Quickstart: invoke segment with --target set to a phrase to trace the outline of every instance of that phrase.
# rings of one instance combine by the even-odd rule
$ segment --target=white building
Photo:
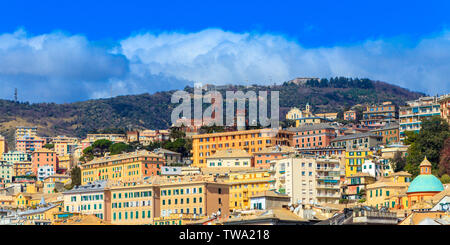
[[[55,174],[57,172],[55,172],[56,170],[50,165],[43,165],[45,166],[40,166],[37,170],[37,180],[42,181],[47,177]]]
[[[371,159],[364,161],[362,165],[362,172],[365,173],[369,174],[369,175],[378,179],[379,177],[383,176],[383,165],[375,162]]]

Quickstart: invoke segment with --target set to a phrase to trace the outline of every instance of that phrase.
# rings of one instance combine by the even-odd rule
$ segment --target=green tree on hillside
[[[127,152],[131,152],[135,150],[131,145],[121,142],[117,143],[115,143],[110,146],[109,149],[110,155],[114,155],[123,153]]]
[[[444,146],[444,142],[450,137],[450,133],[449,124],[439,116],[432,116],[434,117],[423,119],[422,122],[421,129],[419,133],[408,140],[412,141],[408,149],[407,163],[405,169],[414,176],[417,176],[419,172],[419,166],[425,156],[432,164],[432,169],[435,170],[439,169],[440,157],[441,152]]]

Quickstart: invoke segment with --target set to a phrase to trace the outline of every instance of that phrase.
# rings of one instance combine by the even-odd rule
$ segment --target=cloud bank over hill
[[[60,103],[128,94],[132,94],[182,88],[187,85],[192,85],[192,81],[219,84],[232,83],[249,84],[258,83],[262,84],[279,83],[298,77],[332,77],[337,76],[362,77],[389,82],[413,90],[433,94],[450,93],[448,74],[450,67],[450,32],[446,31],[436,35],[427,37],[412,44],[407,40],[397,38],[370,40],[352,44],[329,47],[305,48],[295,41],[280,35],[255,33],[236,33],[215,29],[208,29],[193,33],[168,32],[160,33],[139,33],[118,41],[106,47],[98,42],[90,41],[87,37],[57,32],[32,36],[21,30],[11,33],[0,34],[0,98],[13,99],[14,88],[18,88],[19,100],[35,102],[55,102]]]

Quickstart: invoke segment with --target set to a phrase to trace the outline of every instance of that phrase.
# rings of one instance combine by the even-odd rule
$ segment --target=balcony
[[[317,193],[317,198],[341,198],[341,195],[338,193],[333,194],[331,193]]]
[[[337,184],[333,185],[327,184],[317,184],[316,187],[318,189],[323,189],[338,190],[340,189],[340,186]]]

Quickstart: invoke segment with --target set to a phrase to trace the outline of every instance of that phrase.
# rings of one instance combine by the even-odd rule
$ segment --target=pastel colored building
[[[337,137],[336,128],[335,128],[329,124],[325,123],[319,123],[321,124],[305,125],[300,127],[292,128],[288,128],[289,131],[293,132],[293,139],[291,145],[297,148],[312,148],[329,147],[331,140]]]
[[[158,216],[165,217],[175,214],[194,214],[200,217],[209,216],[213,214],[218,214],[223,217],[228,217],[229,213],[229,202],[230,192],[229,183],[215,182],[211,179],[202,179],[202,177],[180,177],[177,179],[164,181],[164,183],[159,184],[160,190],[160,212]]]
[[[400,107],[399,119],[400,139],[403,140],[405,136],[405,131],[410,131],[419,132],[423,118],[428,118],[434,116],[441,116],[440,105],[437,100],[437,97],[422,97],[414,101],[408,101],[406,106]]]
[[[177,152],[172,151],[162,148],[158,148],[153,151],[153,152],[158,155],[162,156],[165,160],[167,165],[175,164],[177,163],[181,163],[182,158],[182,154]]]
[[[337,118],[337,114],[339,113],[316,113],[315,116],[317,117],[324,118],[330,120],[336,120]]]
[[[292,140],[292,132],[283,130],[261,129],[254,130],[247,130],[226,132],[196,135],[192,136],[193,141],[192,146],[192,156],[193,166],[198,167],[206,167],[206,158],[211,156],[219,150],[230,149],[240,149],[245,151],[250,154],[260,151],[264,148],[277,145],[289,146]]]
[[[0,160],[0,184],[4,185],[12,182],[12,177],[14,172],[13,169],[13,164],[3,160]]]
[[[379,124],[383,121],[389,121],[394,120],[399,117],[398,116],[397,106],[393,104],[389,101],[386,101],[381,104],[375,105],[367,106],[365,111],[363,113],[362,123],[367,126],[373,126]]]
[[[446,94],[446,95],[441,96],[438,98],[438,102],[440,105],[440,113],[441,117],[445,120],[450,124],[450,94]]]
[[[316,174],[316,199],[319,204],[323,203],[327,203],[338,204],[341,197],[341,191],[340,170],[340,164],[339,160],[335,159],[323,158],[315,158]]]
[[[337,137],[331,140],[331,143],[330,143],[332,147],[342,147],[346,148],[347,151],[352,150],[363,149],[367,149],[374,148],[382,144],[383,137],[375,134],[373,133],[356,133],[358,134],[354,134],[342,136]]]
[[[159,187],[148,183],[140,183],[126,182],[128,183],[110,185],[105,191],[105,219],[113,224],[122,225],[142,225],[146,224],[148,225],[152,224],[154,218],[159,216],[160,198]]]
[[[161,167],[165,165],[165,161],[164,158],[151,152],[144,150],[120,154],[98,158],[80,166],[81,170],[81,177],[82,185],[99,180],[124,181],[135,181],[152,176],[160,175],[161,171]]]
[[[409,173],[404,172],[400,172],[389,175],[372,184],[367,185],[366,200],[367,198],[366,204],[374,207],[379,208],[384,207],[392,209],[403,209],[406,207],[410,207],[411,203],[407,201],[404,197],[406,196],[406,192],[410,184],[411,176]]]
[[[38,169],[39,168],[45,166],[50,166],[55,174],[59,167],[59,161],[56,152],[53,151],[48,149],[42,148],[43,149],[38,149],[33,152],[32,155],[32,170],[35,175],[37,175]]]
[[[343,185],[343,193],[342,195],[344,199],[353,200],[359,200],[366,197],[366,186],[375,182],[377,182],[376,181],[375,177],[371,176],[370,175],[366,173],[360,172],[346,178],[345,182]]]
[[[75,186],[70,190],[63,192],[64,204],[64,211],[67,212],[86,215],[94,215],[101,219],[105,219],[105,195],[106,181],[99,181],[87,185]]]
[[[237,210],[246,210],[251,208],[250,199],[254,196],[262,194],[266,191],[271,189],[271,184],[273,180],[272,176],[268,170],[260,169],[251,169],[253,170],[232,171],[228,173],[228,176],[225,176],[224,182],[229,184],[229,205],[230,211]]]
[[[316,195],[316,164],[314,158],[310,157],[291,157],[283,159],[277,160],[273,162],[274,179],[275,179],[274,191],[279,193],[288,195],[291,199],[290,203],[295,204],[299,203],[306,204],[317,202]]]
[[[260,151],[253,153],[254,163],[254,167],[257,168],[270,168],[272,160],[277,160],[288,157],[290,154],[294,154],[296,152],[295,148],[286,146],[280,146],[276,145],[278,146],[273,146],[264,148]]]
[[[370,131],[373,133],[383,137],[382,139],[382,143],[385,144],[390,144],[397,143],[400,141],[399,126],[398,124],[392,123],[393,124],[388,124],[385,126],[381,128],[372,130]]]
[[[16,139],[24,137],[36,137],[37,135],[37,127],[19,126],[17,126],[15,132],[15,137]]]
[[[0,161],[2,156],[2,155],[7,152],[8,152],[8,149],[7,144],[5,138],[5,137],[0,135]],[[5,160],[4,158],[3,160]]]
[[[239,149],[226,149],[224,150],[219,150],[211,156],[206,158],[206,167],[224,167],[228,168],[239,167],[252,167],[252,155],[243,150]]]
[[[42,138],[38,137],[28,137],[24,136],[26,137],[17,138],[16,141],[16,149],[17,151],[24,152],[30,154],[35,151],[44,148],[42,147],[46,144],[46,140]]]
[[[33,174],[32,167],[32,162],[30,161],[25,161],[21,162],[15,162],[13,166],[14,176],[22,176],[29,175]]]
[[[10,163],[22,162],[31,161],[31,159],[30,155],[24,152],[16,151],[7,151],[9,152],[4,152],[2,156],[2,159]]]
[[[355,121],[357,117],[356,116],[356,111],[352,110],[349,110],[344,112],[344,117],[343,115],[344,120],[349,121]]]
[[[369,160],[373,158],[373,153],[372,151],[364,150],[354,150],[350,151],[345,152],[345,175],[346,177],[350,177],[358,173],[362,173],[363,167],[364,162]]]

